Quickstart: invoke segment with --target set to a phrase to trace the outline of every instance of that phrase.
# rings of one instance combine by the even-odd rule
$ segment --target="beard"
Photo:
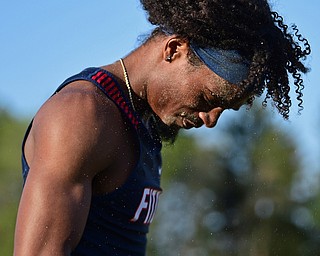
[[[149,105],[145,105],[143,109],[143,112],[140,112],[140,117],[148,123],[152,128],[152,129],[156,131],[160,141],[165,142],[170,145],[171,144],[173,144],[176,140],[178,135],[181,128],[181,127],[173,123],[173,124],[169,125],[165,124],[157,114],[153,111]]]
[[[170,126],[165,124],[155,113],[153,113],[154,125],[154,126],[160,137],[161,141],[166,142],[169,144],[173,144],[175,141],[178,135],[179,131],[181,127],[178,126],[174,124],[170,125]]]

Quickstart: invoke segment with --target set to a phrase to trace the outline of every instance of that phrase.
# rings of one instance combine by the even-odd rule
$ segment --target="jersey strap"
[[[91,75],[91,78],[100,89],[108,96],[122,109],[129,119],[134,127],[137,129],[139,124],[139,120],[132,108],[132,106],[128,104],[123,94],[120,90],[111,74],[110,74],[103,70],[99,69],[95,72],[95,73]]]

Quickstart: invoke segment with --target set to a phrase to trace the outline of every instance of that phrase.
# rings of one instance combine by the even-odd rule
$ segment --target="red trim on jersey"
[[[134,114],[132,110],[128,105],[121,92],[114,80],[107,74],[102,71],[98,71],[96,74],[91,77],[91,79],[92,79],[98,83],[104,90],[107,95],[112,98],[115,103],[123,110],[135,128],[137,129],[138,127],[139,122],[137,118]]]

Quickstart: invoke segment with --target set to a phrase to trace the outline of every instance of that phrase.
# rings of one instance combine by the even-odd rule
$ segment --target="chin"
[[[169,142],[171,145],[175,141],[178,135],[179,131],[181,127],[180,127],[175,124],[167,124],[162,121],[157,115],[155,115],[156,127],[160,137],[161,137],[161,140],[165,142]]]

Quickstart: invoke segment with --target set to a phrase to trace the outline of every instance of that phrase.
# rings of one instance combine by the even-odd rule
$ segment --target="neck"
[[[149,117],[152,111],[149,105],[148,100],[148,87],[150,83],[157,78],[157,72],[154,71],[158,69],[158,65],[162,60],[162,52],[159,46],[159,42],[151,41],[142,45],[123,59],[128,76],[130,81],[131,88],[132,100],[136,109],[140,116],[144,116],[146,113]],[[122,86],[124,91],[128,91],[125,81],[123,70],[119,61],[117,61],[111,65],[104,67],[116,76],[120,80],[118,81]],[[129,91],[128,93],[127,93],[130,98]]]

